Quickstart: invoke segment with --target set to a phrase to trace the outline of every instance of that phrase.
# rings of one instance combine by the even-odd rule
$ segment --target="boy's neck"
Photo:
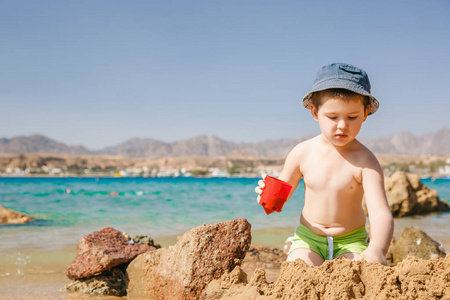
[[[359,145],[359,142],[355,139],[352,140],[344,145],[341,146],[333,144],[330,140],[329,140],[322,134],[320,134],[320,139],[323,144],[331,149],[333,149],[339,152],[349,150],[353,148],[357,145]]]

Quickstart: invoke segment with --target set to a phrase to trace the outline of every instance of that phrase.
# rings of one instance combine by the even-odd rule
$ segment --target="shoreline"
[[[122,298],[114,296],[93,296],[76,293],[63,292],[59,290],[65,285],[71,282],[65,275],[65,270],[71,263],[76,255],[76,245],[71,245],[63,249],[44,252],[30,251],[25,251],[7,254],[0,256],[0,264],[2,267],[0,270],[0,299],[96,299],[109,300]],[[287,227],[273,227],[268,228],[252,230],[252,245],[261,245],[277,247],[283,249],[285,239],[294,233],[295,228]],[[404,219],[394,219],[395,223],[394,237],[398,237],[406,226],[415,226],[420,228],[420,225],[427,222],[427,216]],[[448,254],[450,251],[450,236],[427,232],[431,238],[442,244]],[[177,235],[158,238],[154,241],[163,247],[167,247],[173,245],[177,242]],[[450,216],[448,212],[446,217]]]

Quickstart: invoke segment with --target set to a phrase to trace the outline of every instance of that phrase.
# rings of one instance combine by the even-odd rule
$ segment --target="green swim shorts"
[[[296,230],[295,235],[291,238],[292,244],[289,251],[289,254],[298,249],[308,249],[317,253],[325,260],[331,260],[345,253],[361,253],[368,247],[367,237],[367,233],[364,225],[353,231],[341,236],[330,237],[326,236],[321,236],[314,233],[305,226],[303,225],[299,225]]]

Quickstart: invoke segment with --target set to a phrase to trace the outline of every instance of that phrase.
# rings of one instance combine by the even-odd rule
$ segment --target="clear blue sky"
[[[38,133],[71,145],[81,144],[91,149],[117,144],[133,137],[150,138],[168,141],[207,134],[238,142],[295,137],[318,133],[318,126],[301,104],[301,99],[311,88],[317,70],[323,65],[334,62],[346,62],[361,67],[368,72],[372,85],[372,94],[380,101],[380,110],[366,121],[360,135],[369,138],[390,135],[406,130],[419,135],[449,126],[450,102],[450,1],[267,1],[263,0],[147,1],[9,1],[0,0],[0,138]]]

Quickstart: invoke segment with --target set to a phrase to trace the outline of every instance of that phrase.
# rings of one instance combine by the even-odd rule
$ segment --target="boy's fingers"
[[[354,261],[359,261],[364,260],[364,251],[360,253],[357,257],[352,260]]]
[[[257,203],[260,204],[261,196],[262,192],[263,194],[263,190],[265,186],[264,178],[265,179],[267,175],[268,174],[264,174],[266,173],[262,174],[262,180],[260,180],[258,181],[258,185],[259,186],[255,187],[255,192],[258,194],[257,199]]]

